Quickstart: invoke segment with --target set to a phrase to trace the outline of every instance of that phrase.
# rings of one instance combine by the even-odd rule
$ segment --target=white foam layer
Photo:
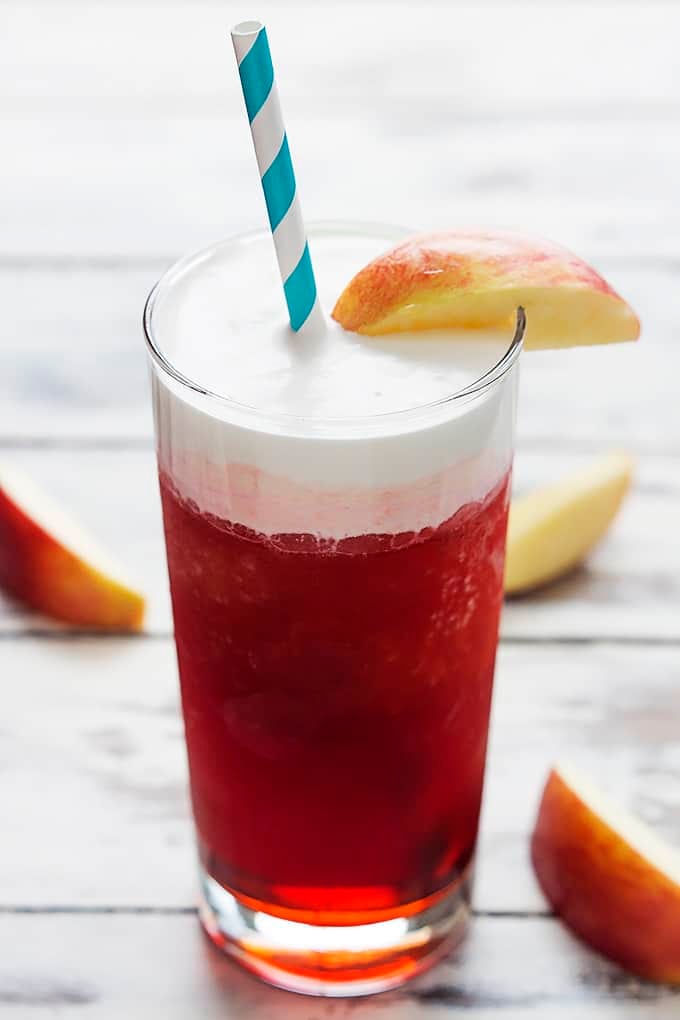
[[[428,407],[479,379],[497,363],[509,345],[510,335],[443,332],[372,339],[345,332],[329,320],[325,331],[295,336],[288,328],[271,238],[265,236],[220,246],[190,261],[159,291],[151,319],[155,341],[175,369],[200,387],[228,399],[212,400],[157,372],[154,387],[160,462],[182,493],[203,509],[267,534],[303,531],[337,538],[374,531],[401,532],[436,526],[470,500],[482,498],[508,469],[511,458],[515,392],[510,378],[478,395]],[[328,310],[357,269],[395,242],[394,234],[327,231],[311,232],[310,244],[323,306]]]

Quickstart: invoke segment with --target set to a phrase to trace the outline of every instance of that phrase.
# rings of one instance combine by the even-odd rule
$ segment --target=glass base
[[[209,937],[220,949],[272,985],[303,994],[338,997],[368,995],[396,987],[432,965],[462,940],[468,924],[472,864],[458,880],[440,892],[415,904],[404,904],[391,919],[352,925],[316,925],[289,920],[268,912],[266,904],[246,903],[221,885],[201,867],[200,919]]]

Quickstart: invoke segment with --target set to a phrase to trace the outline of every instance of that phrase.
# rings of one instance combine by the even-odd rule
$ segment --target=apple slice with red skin
[[[552,770],[547,781],[531,843],[532,862],[541,888],[555,911],[578,936],[601,953],[642,978],[680,985],[680,853],[660,839],[647,825],[620,809],[571,767],[557,766]]]
[[[32,607],[59,620],[83,627],[110,630],[138,630],[142,625],[145,607],[144,597],[121,578],[119,570],[89,536],[83,533],[58,506],[29,479],[12,467],[0,466],[0,587]]]
[[[596,271],[566,249],[551,242],[515,234],[453,231],[411,237],[372,261],[355,275],[338,299],[331,315],[347,330],[367,335],[449,328],[474,329],[510,327],[519,306],[526,310],[527,326],[524,345],[527,350],[618,342],[638,339],[640,326],[634,311]]]

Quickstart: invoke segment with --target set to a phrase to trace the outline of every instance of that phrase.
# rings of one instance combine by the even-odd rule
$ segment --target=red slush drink
[[[515,403],[516,345],[505,336],[364,339],[329,326],[322,339],[291,338],[282,322],[269,237],[252,237],[226,243],[180,264],[156,289],[146,314],[152,359],[162,501],[194,811],[200,851],[204,922],[213,939],[267,979],[298,990],[342,994],[388,988],[424,966],[464,931],[480,806],[500,609]],[[393,234],[335,229],[312,233],[319,275],[336,294],[352,273],[391,242]]]

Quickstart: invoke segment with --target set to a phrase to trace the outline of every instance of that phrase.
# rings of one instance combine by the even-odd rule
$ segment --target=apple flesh
[[[599,458],[587,468],[566,478],[558,483],[539,489],[512,501],[509,515],[505,573],[505,593],[511,595],[528,591],[553,581],[582,562],[607,531],[617,514],[631,483],[633,467],[633,459],[624,454],[611,454]]]
[[[643,978],[680,985],[680,855],[640,821],[620,809],[572,769],[560,766],[551,771],[544,791],[531,844],[532,863],[543,892],[559,917],[584,941],[610,959]]]
[[[594,269],[564,248],[550,242],[513,234],[450,232],[416,236],[405,241],[368,264],[349,283],[338,300],[331,315],[347,330],[367,335],[449,328],[475,329],[511,327],[519,305],[525,309],[527,317],[525,350],[609,343],[638,339],[639,321],[631,308]]]
[[[112,630],[138,630],[142,625],[145,607],[144,597],[121,578],[117,568],[89,537],[79,530],[57,506],[27,478],[12,468],[0,467],[0,587],[32,607],[57,619],[83,627]]]

